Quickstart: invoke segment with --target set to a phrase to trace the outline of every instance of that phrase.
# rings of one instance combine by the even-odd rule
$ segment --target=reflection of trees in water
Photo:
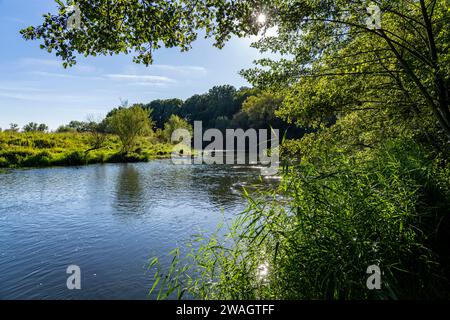
[[[243,187],[247,188],[250,192],[267,188],[274,185],[274,181],[267,181],[259,178],[260,170],[246,166],[224,165],[173,165],[168,160],[155,163],[151,166],[128,164],[120,165],[116,185],[116,203],[117,211],[126,214],[145,214],[151,206],[160,205],[171,205],[184,202],[195,205],[198,200],[211,202],[213,206],[225,209],[246,203],[241,194]]]
[[[139,171],[131,164],[124,164],[119,166],[119,172],[117,177],[116,198],[116,205],[120,210],[118,211],[122,213],[135,214],[142,214],[144,210],[145,205],[148,200],[144,198],[143,190],[141,184]]]

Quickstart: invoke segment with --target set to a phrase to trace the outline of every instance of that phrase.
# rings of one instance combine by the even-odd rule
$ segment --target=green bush
[[[0,168],[5,168],[9,167],[9,161],[4,157],[0,157]]]
[[[34,140],[33,141],[33,145],[35,148],[42,149],[48,149],[52,148],[56,146],[56,144],[54,141],[46,139],[36,139]]]
[[[35,153],[31,150],[25,149],[11,149],[13,150],[8,150],[0,151],[0,156],[3,157],[9,162],[10,166],[14,166],[15,165],[20,166],[23,160],[28,157],[33,155]]]
[[[51,164],[52,156],[49,152],[45,151],[44,151],[29,156],[24,159],[21,163],[22,166],[31,167],[43,167],[48,166]]]
[[[53,164],[55,165],[62,166],[60,165],[67,166],[78,166],[86,164],[86,160],[84,152],[78,151],[73,151],[64,154],[53,160]]]

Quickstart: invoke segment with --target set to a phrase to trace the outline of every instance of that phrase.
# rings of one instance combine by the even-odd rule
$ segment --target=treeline
[[[49,131],[49,127],[45,124],[43,123],[39,124],[34,122],[29,122],[29,123],[25,125],[22,129],[23,132],[47,132]],[[19,132],[20,130],[19,125],[15,123],[11,123],[9,129],[6,129],[5,132]],[[2,128],[0,128],[0,132],[2,132]]]
[[[282,103],[282,98],[278,97],[272,93],[263,92],[257,89],[243,87],[238,89],[230,85],[215,86],[206,93],[202,94],[196,94],[184,101],[179,98],[154,100],[146,104],[134,104],[148,111],[153,124],[153,129],[159,136],[167,128],[167,124],[172,124],[177,121],[177,117],[185,121],[192,126],[195,121],[202,121],[203,129],[216,128],[220,130],[241,128],[248,129],[276,128],[283,132],[287,132],[288,137],[298,137],[303,135],[306,130],[289,124],[275,115]],[[89,132],[92,128],[92,121],[71,121],[69,124],[59,127],[56,132]],[[107,119],[122,109],[129,108],[126,102],[110,111],[98,129],[108,132]]]
[[[186,127],[186,123],[193,127],[194,121],[201,121],[204,129],[215,128],[220,130],[241,128],[245,130],[250,128],[259,129],[277,128],[289,138],[301,137],[308,130],[288,123],[275,115],[283,103],[283,99],[275,94],[252,88],[242,87],[238,89],[230,85],[215,86],[205,93],[194,95],[184,101],[178,98],[166,99],[157,99],[145,104],[141,103],[132,106],[138,106],[147,111],[155,134],[163,140],[170,140],[171,131],[179,127]],[[122,105],[111,110],[104,119],[100,120],[89,119],[85,121],[74,120],[57,128],[54,132],[61,133],[75,132],[86,133],[94,131],[102,133],[113,133],[108,124],[108,120],[119,111],[130,107],[127,102],[122,102]],[[49,132],[48,125],[31,122],[22,127],[22,132]],[[19,132],[21,128],[16,124],[12,123],[6,131]]]

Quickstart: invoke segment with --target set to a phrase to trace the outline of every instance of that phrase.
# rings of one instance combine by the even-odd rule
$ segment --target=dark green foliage
[[[149,160],[149,158],[145,155],[140,154],[132,152],[127,154],[123,154],[122,152],[114,154],[109,158],[108,162],[115,163],[128,163],[141,162],[145,162]]]
[[[56,146],[56,144],[54,141],[47,139],[36,139],[34,140],[33,141],[33,145],[35,148],[42,149],[47,149],[52,148]]]
[[[202,121],[205,128],[209,128],[214,127],[216,119],[220,117],[224,117],[231,119],[235,113],[236,113],[240,110],[242,101],[239,101],[236,89],[233,86],[226,85],[222,86],[216,86],[209,90],[209,92],[201,95],[195,95],[186,100],[183,105],[181,111],[181,115],[188,120],[191,124],[195,121]]]
[[[52,164],[52,158],[51,154],[47,151],[42,151],[35,154],[31,155],[27,157],[23,160],[20,163],[21,166],[30,167],[44,167],[48,166]]]
[[[181,115],[181,108],[183,104],[183,101],[179,99],[168,99],[166,100],[155,100],[145,105],[148,110],[152,110],[151,114],[153,120],[155,124],[155,128],[163,129],[165,124],[169,119],[171,115]]]
[[[32,122],[29,123],[23,127],[23,131],[26,132],[44,132],[48,131],[48,126],[44,124],[39,124]]]
[[[122,152],[125,156],[134,148],[139,137],[151,134],[153,125],[149,111],[144,109],[142,105],[135,105],[129,108],[123,108],[107,118],[107,125],[110,131],[118,136],[122,145]]]

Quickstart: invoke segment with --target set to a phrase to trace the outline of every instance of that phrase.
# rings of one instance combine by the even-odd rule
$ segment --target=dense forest
[[[153,292],[159,292],[159,298],[188,297],[207,299],[418,299],[449,298],[450,286],[450,108],[450,3],[445,0],[372,1],[381,16],[380,21],[368,19],[368,1],[273,0],[269,1],[156,1],[156,6],[148,7],[145,1],[114,1],[115,6],[109,7],[110,2],[88,1],[79,2],[82,15],[82,28],[68,31],[64,27],[69,15],[61,2],[59,15],[45,15],[43,25],[22,30],[24,38],[40,41],[41,47],[61,57],[65,67],[76,64],[76,52],[87,55],[133,53],[135,62],[149,64],[153,62],[153,52],[161,46],[189,49],[201,28],[221,47],[233,36],[255,35],[271,27],[277,27],[277,36],[262,36],[253,46],[263,52],[277,52],[282,59],[261,58],[254,68],[242,71],[242,75],[257,89],[236,90],[230,87],[215,87],[208,94],[194,96],[187,100],[154,101],[144,107],[152,110],[156,128],[162,128],[169,115],[176,114],[190,121],[203,119],[210,127],[280,125],[280,120],[287,124],[309,129],[303,137],[284,141],[282,148],[283,173],[281,185],[277,191],[248,196],[248,207],[224,237],[208,234],[197,239],[189,255],[182,254],[187,248],[173,250],[173,266],[164,268],[156,257],[150,265],[155,270]],[[366,282],[370,265],[381,269],[381,287],[370,291]]]

